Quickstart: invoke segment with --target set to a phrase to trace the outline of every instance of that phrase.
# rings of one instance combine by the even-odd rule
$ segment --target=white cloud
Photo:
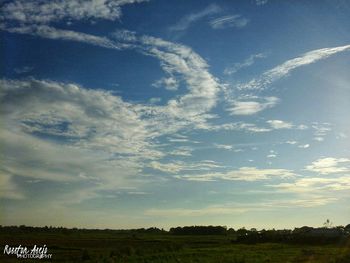
[[[256,5],[260,6],[264,5],[268,3],[268,0],[256,0]]]
[[[232,105],[226,110],[229,111],[231,115],[250,115],[255,114],[269,108],[271,108],[275,106],[279,103],[279,99],[275,97],[263,97],[249,96],[245,98],[238,100],[233,100],[229,102]]]
[[[221,29],[234,27],[236,28],[240,28],[244,27],[248,24],[249,20],[246,18],[242,17],[242,15],[236,14],[234,15],[230,15],[224,16],[214,19],[210,21],[210,26],[214,29]]]
[[[185,180],[194,181],[206,181],[227,180],[248,181],[252,181],[265,180],[270,179],[274,177],[283,178],[288,178],[296,176],[292,171],[284,169],[259,169],[255,167],[242,167],[237,170],[235,170],[224,172],[218,172],[202,174],[188,175],[178,175],[174,177]]]
[[[342,132],[338,133],[336,138],[339,139],[347,139],[348,137],[348,135]]]
[[[288,129],[305,129],[303,125],[299,125],[297,126],[292,123],[283,121],[281,120],[269,120],[265,122],[269,125],[267,126],[269,127],[259,126],[253,123],[237,122],[220,124],[216,125],[209,125],[205,127],[205,129],[213,131],[228,130],[237,131],[241,131],[257,133],[269,132],[273,130]],[[293,144],[293,141],[289,141],[285,143]]]
[[[118,41],[111,40],[105,37],[101,37],[74,31],[62,30],[42,25],[44,26],[24,26],[11,28],[3,27],[2,29],[15,33],[28,34],[51,39],[56,39],[76,41],[111,49],[122,49],[129,48],[154,57],[160,60],[161,66],[166,73],[171,76],[179,75],[185,82],[189,91],[188,93],[169,100],[167,105],[155,107],[149,106],[139,105],[138,109],[144,113],[151,116],[156,125],[161,124],[163,133],[171,132],[175,132],[186,126],[190,126],[198,128],[204,128],[208,126],[207,120],[213,117],[213,115],[206,113],[216,105],[218,93],[220,89],[220,85],[217,80],[209,73],[207,62],[191,49],[183,45],[173,43],[157,38],[146,36],[138,36],[133,32],[123,31],[121,35],[120,30],[113,35]]]
[[[323,123],[313,122],[311,126],[311,127],[314,131],[314,136],[313,140],[321,142],[324,141],[325,137],[329,134],[328,133],[332,131],[332,125],[329,123]]]
[[[267,155],[267,158],[276,158],[278,156],[275,154],[271,154]]]
[[[184,156],[191,156],[192,154],[193,149],[189,147],[185,146],[180,146],[182,147],[178,147],[173,150],[168,152],[169,155]]]
[[[108,188],[124,186],[130,183],[137,185],[138,176],[143,166],[143,162],[160,158],[165,155],[156,146],[153,140],[154,131],[148,122],[143,119],[136,106],[122,101],[122,99],[106,91],[96,90],[88,90],[73,84],[65,84],[49,81],[33,80],[19,81],[1,80],[0,102],[2,106],[0,113],[1,119],[6,119],[6,125],[0,125],[0,147],[5,150],[1,159],[1,171],[11,177],[16,176],[60,182],[70,182],[74,184],[86,179],[90,184],[95,185],[94,189],[101,189],[100,184]]]
[[[238,122],[234,123],[228,123],[217,125],[212,125],[206,128],[209,130],[217,131],[222,130],[244,131],[248,132],[259,133],[264,132],[268,132],[272,130],[273,129],[263,127],[259,127],[254,124],[250,123]]]
[[[182,170],[183,168],[183,164],[181,163],[161,163],[156,161],[152,161],[150,164],[150,166],[152,169],[157,170],[168,173],[176,173]]]
[[[48,136],[59,136],[62,138],[71,138],[83,147],[96,147],[116,151],[121,154],[137,153],[141,155],[143,150],[150,146],[150,141],[146,138],[151,137],[151,133],[147,127],[148,123],[140,118],[141,116],[136,107],[131,104],[125,102],[119,97],[113,95],[107,91],[97,90],[88,90],[73,84],[65,84],[49,81],[40,81],[32,79],[27,81],[17,81],[1,80],[2,90],[1,98],[5,116],[9,120],[13,121],[13,127],[20,127],[22,131],[29,133],[44,134]],[[151,157],[158,151],[154,151],[152,155],[149,151]]]
[[[294,145],[298,143],[299,142],[292,140],[288,140],[290,141],[286,141],[286,144]]]
[[[221,8],[217,5],[215,4],[211,4],[204,9],[198,12],[189,14],[183,17],[174,25],[169,28],[170,31],[184,31],[188,29],[191,25],[192,24],[208,16],[221,12]]]
[[[142,44],[142,49],[148,54],[157,58],[161,61],[161,66],[165,72],[171,75],[180,74],[186,83],[190,92],[176,99],[169,100],[167,105],[162,110],[163,114],[171,115],[175,118],[178,118],[198,126],[205,125],[206,119],[211,118],[212,115],[205,114],[216,105],[217,97],[220,87],[218,81],[208,72],[208,64],[197,54],[191,49],[185,46],[179,44],[175,44],[161,39],[147,36],[144,36],[139,39]]]
[[[83,1],[79,0],[59,0],[45,1],[41,0],[37,1],[29,0],[18,0],[5,3],[2,7],[2,15],[0,16],[0,20],[16,21],[22,23],[46,24],[63,20],[74,21],[79,20],[98,19],[115,20],[120,18],[122,14],[121,7],[128,4],[138,3],[148,1],[146,0],[119,0],[115,1],[109,0],[87,0]]]
[[[267,56],[263,53],[257,53],[259,54],[254,54],[250,56],[245,60],[241,63],[236,63],[232,66],[225,68],[224,73],[224,74],[229,75],[231,75],[237,72],[243,68],[249,67],[255,63],[256,59],[264,58]]]
[[[148,36],[142,36],[126,44],[133,45],[143,53],[155,57],[160,60],[161,66],[166,73],[171,76],[175,76],[179,75],[185,82],[189,91],[188,93],[175,99],[170,99],[167,104],[163,107],[148,109],[144,109],[152,112],[166,124],[167,129],[173,129],[178,126],[191,125],[198,128],[202,128],[207,126],[206,120],[214,116],[206,113],[216,105],[218,93],[220,89],[220,85],[217,80],[208,72],[208,65],[205,60],[188,47],[170,42],[161,39]],[[121,41],[126,41],[117,34],[114,36]],[[168,125],[170,120],[173,120],[172,125]]]
[[[0,198],[13,199],[23,199],[24,197],[24,195],[13,182],[12,179],[13,179],[12,176],[7,173],[0,170]]]
[[[267,123],[274,129],[289,129],[293,128],[294,125],[292,123],[283,121],[281,120],[268,120]]]
[[[68,30],[64,30],[44,25],[32,26],[8,27],[0,24],[0,28],[7,31],[12,33],[27,34],[45,38],[56,40],[61,40],[81,42],[93,45],[111,49],[122,49],[128,46],[124,44],[116,43],[105,37],[96,36],[89,34]]]
[[[293,70],[302,66],[311,64],[323,59],[325,59],[340,52],[342,52],[350,50],[350,45],[345,45],[337,47],[329,48],[324,48],[311,51],[303,54],[299,57],[292,59],[288,60],[272,69],[265,72],[259,77],[252,80],[247,83],[240,84],[238,87],[240,89],[258,89],[260,90],[265,88],[274,82],[288,75]]]
[[[317,160],[313,162],[309,165],[305,167],[306,170],[326,175],[326,174],[339,173],[345,173],[350,171],[350,159],[346,158],[337,158],[329,157],[327,158],[322,158]]]
[[[215,148],[229,150],[233,150],[234,147],[232,145],[220,144],[215,144],[217,143],[214,144]]]
[[[308,129],[308,126],[303,124],[299,125],[295,128],[300,130],[304,130]]]
[[[179,84],[177,80],[173,77],[169,77],[167,78],[163,78],[159,80],[158,80],[151,85],[157,88],[165,88],[167,90],[174,91],[178,89]]]
[[[35,68],[30,66],[29,66],[25,66],[20,68],[16,68],[15,67],[14,72],[18,74],[22,74],[30,72]]]
[[[162,101],[162,99],[158,97],[154,97],[150,99],[149,98],[149,103],[154,104],[156,104]]]
[[[262,205],[268,207],[279,207],[283,208],[298,207],[303,207],[305,208],[314,207],[326,205],[330,203],[336,202],[338,199],[334,197],[320,196],[307,196],[307,198],[302,198],[292,199],[284,201],[274,201],[270,203]]]
[[[283,192],[304,193],[329,193],[335,191],[339,191],[350,190],[350,176],[341,176],[343,177],[330,178],[308,177],[304,178],[300,178],[293,182],[289,183],[282,183],[274,185],[268,185],[271,187],[276,188]]]
[[[182,171],[201,171],[208,170],[223,167],[215,162],[207,160],[206,160],[196,163],[187,163],[180,161],[169,163],[163,163],[156,161],[152,161],[149,166],[151,168],[155,170],[158,170],[167,173],[178,173]]]
[[[323,137],[314,137],[313,140],[321,142],[325,140],[324,139]]]
[[[310,147],[310,144],[301,144],[303,145],[298,145],[299,148],[301,148],[305,149]]]
[[[174,143],[181,142],[179,143],[184,142],[190,142],[190,140],[186,138],[168,138],[168,141],[171,142],[176,142]]]
[[[211,4],[202,10],[198,12],[193,13],[186,15],[179,20],[175,25],[169,27],[169,31],[173,33],[176,32],[181,32],[185,31],[193,24],[197,22],[206,18],[211,18],[216,15],[222,12],[222,8],[215,4]],[[230,27],[241,28],[248,24],[249,20],[241,15],[237,14],[233,14],[235,15],[230,15],[222,16],[214,18],[209,21],[209,25],[214,29],[221,29]]]

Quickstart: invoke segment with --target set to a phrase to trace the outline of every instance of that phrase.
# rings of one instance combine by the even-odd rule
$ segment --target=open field
[[[170,262],[204,262],[256,263],[262,262],[277,263],[281,262],[334,263],[350,263],[350,251],[349,242],[345,242],[323,245],[272,243],[242,244],[235,242],[235,236],[231,235],[172,235],[167,232],[163,233],[137,233],[118,231],[71,230],[69,231],[46,231],[20,232],[15,234],[4,231],[0,232],[0,237],[2,248],[6,245],[16,246],[21,245],[31,248],[35,245],[41,246],[45,244],[48,248],[48,253],[52,254],[51,262]],[[15,255],[5,255],[1,251],[0,262],[19,262]],[[22,259],[21,262],[38,262],[38,260]],[[41,263],[46,261],[40,258]]]

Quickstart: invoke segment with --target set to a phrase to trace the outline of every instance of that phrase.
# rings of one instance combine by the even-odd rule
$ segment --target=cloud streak
[[[248,24],[249,20],[240,15],[236,14],[237,15],[230,15],[224,16],[211,20],[209,24],[214,29],[234,28],[242,28],[246,26]]]
[[[294,125],[292,123],[283,121],[281,120],[268,120],[267,123],[274,129],[289,129],[293,128]]]
[[[221,172],[223,173],[218,172],[202,174],[186,175],[178,175],[174,178],[191,181],[198,181],[207,182],[219,180],[242,181],[253,181],[266,180],[270,179],[274,177],[281,178],[290,178],[296,176],[292,171],[284,169],[259,169],[255,167],[242,167],[237,170],[234,170],[226,172]]]
[[[123,48],[127,48],[128,46],[124,44],[118,43],[112,41],[106,37],[95,36],[90,34],[68,30],[59,29],[45,25],[24,26],[16,27],[9,27],[3,24],[2,26],[0,23],[0,29],[5,30],[12,33],[25,34],[31,35],[44,38],[55,40],[60,40],[80,42],[97,46],[110,49],[115,49],[119,50]]]
[[[217,168],[221,168],[223,167],[215,162],[206,160],[207,161],[203,161],[196,163],[185,163],[180,161],[176,162],[168,163],[161,163],[157,161],[154,161],[150,163],[150,167],[155,170],[158,170],[167,173],[178,173],[184,171],[202,171],[209,170]]]
[[[213,117],[206,113],[216,105],[217,97],[220,90],[220,85],[217,79],[209,73],[206,61],[197,54],[190,48],[183,45],[177,44],[160,39],[148,36],[137,36],[135,33],[127,31],[117,32],[114,35],[115,40],[74,31],[58,29],[44,25],[40,26],[7,27],[2,24],[2,29],[14,33],[27,34],[57,40],[75,41],[90,44],[104,48],[120,50],[125,49],[131,49],[156,58],[160,60],[160,64],[166,74],[170,76],[165,83],[168,89],[175,89],[178,84],[178,80],[173,77],[180,74],[182,80],[186,82],[189,92],[181,96],[177,99],[170,99],[165,107],[142,107],[143,110],[158,116],[158,124],[163,120],[169,130],[175,131],[184,126],[191,125],[199,127],[204,127],[207,119]],[[177,119],[183,119],[179,122]],[[169,120],[173,123],[170,125]]]
[[[324,48],[315,50],[305,53],[298,57],[293,59],[288,60],[272,69],[267,71],[263,73],[260,77],[253,79],[247,83],[245,83],[238,85],[238,88],[242,90],[262,90],[266,88],[274,82],[286,76],[291,72],[296,69],[300,67],[314,63],[327,58],[338,53],[343,52],[350,50],[350,45],[341,46],[329,48]]]
[[[297,180],[291,183],[282,183],[275,185],[269,185],[269,186],[277,189],[283,192],[288,192],[302,194],[307,193],[311,194],[320,193],[325,193],[329,194],[335,191],[345,191],[350,189],[350,176],[340,176],[342,177],[330,178],[310,177],[297,179]]]
[[[41,0],[37,1],[29,0],[18,0],[6,3],[2,7],[2,12],[0,19],[1,20],[15,21],[19,23],[32,24],[48,24],[54,22],[65,20],[70,21],[84,20],[97,19],[114,20],[118,19],[122,16],[121,7],[125,5],[148,1],[146,0],[119,0],[115,1],[109,0],[87,0],[83,1],[77,0],[61,0],[45,1]]]
[[[254,54],[250,56],[245,60],[241,63],[236,63],[232,66],[225,68],[224,73],[224,74],[229,75],[235,74],[237,72],[242,69],[253,65],[257,59],[265,58],[267,56],[263,53],[257,53],[259,54]]]
[[[211,4],[204,9],[198,12],[189,14],[183,17],[174,25],[169,28],[169,30],[173,32],[180,31],[184,31],[188,29],[192,24],[208,16],[216,14],[220,12],[221,12],[221,8],[217,5],[215,4]]]
[[[251,96],[247,96],[240,99],[230,101],[230,105],[231,106],[226,109],[231,115],[252,115],[260,112],[267,109],[272,108],[277,105],[280,101],[281,100],[276,97],[263,97]]]

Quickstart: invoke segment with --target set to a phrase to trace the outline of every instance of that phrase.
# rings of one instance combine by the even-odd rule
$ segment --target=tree
[[[328,218],[324,223],[323,226],[326,228],[331,228],[333,224]]]

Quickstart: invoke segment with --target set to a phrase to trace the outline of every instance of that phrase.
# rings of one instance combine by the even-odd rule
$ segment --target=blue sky
[[[294,1],[250,0],[244,1],[70,0],[40,1],[0,1],[1,67],[0,184],[1,224],[8,225],[22,224],[40,226],[46,225],[101,228],[171,227],[181,225],[225,225],[230,227],[287,228],[306,225],[319,226],[328,218],[336,225],[349,224],[350,156],[350,51],[350,3],[346,1]]]

